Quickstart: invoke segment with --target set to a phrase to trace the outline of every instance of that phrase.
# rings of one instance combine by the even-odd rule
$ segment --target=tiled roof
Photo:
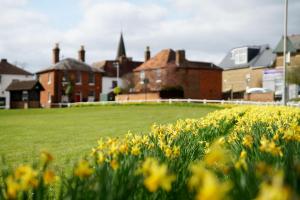
[[[104,71],[103,76],[106,77],[116,77],[117,75],[117,69],[114,63],[118,63],[119,65],[119,76],[121,77],[126,74],[131,73],[132,73],[134,69],[142,64],[142,62],[138,61],[133,61],[127,58],[127,59],[125,58],[121,63],[120,60],[106,60],[98,62],[92,64],[92,66],[101,70]]]
[[[9,63],[6,59],[2,59],[0,63],[0,74],[4,74],[17,75],[33,75],[29,72],[27,72],[27,71],[16,66]]]
[[[48,68],[45,69],[38,72],[37,72],[38,74],[54,70],[66,70],[83,71],[101,72],[103,72],[102,70],[98,68],[92,67],[89,65],[85,63],[75,59],[71,58],[66,58]]]
[[[298,50],[300,50],[300,34],[298,35],[292,35],[287,37],[287,51],[290,52],[294,53]],[[282,37],[274,51],[276,53],[282,53],[283,51],[283,37]]]
[[[252,67],[269,67],[273,65],[276,58],[276,54],[274,54],[272,49],[268,46],[270,45],[258,45],[254,46],[243,46],[252,49],[257,49],[258,51],[257,55],[253,56],[248,62],[241,64],[236,64],[235,61],[232,56],[232,50],[237,49],[235,48],[228,52],[228,53],[219,65],[219,66],[225,70],[229,70],[236,69]]]
[[[29,81],[15,81],[11,82],[9,86],[5,89],[8,91],[14,91],[31,90],[37,88],[39,90],[44,90],[44,89],[41,84],[40,84],[38,80],[31,80]]]
[[[186,60],[179,66],[176,65],[176,53],[174,50],[170,49],[164,49],[147,61],[145,62],[134,70],[135,71],[149,70],[153,69],[171,67],[191,68],[208,69],[215,69],[220,70],[222,69],[218,67],[212,63],[206,62],[202,62],[192,61]]]

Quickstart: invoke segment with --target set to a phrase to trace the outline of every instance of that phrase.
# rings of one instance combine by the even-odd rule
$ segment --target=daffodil
[[[88,161],[84,160],[81,160],[77,165],[74,171],[74,175],[81,178],[86,178],[90,176],[93,172],[93,170],[90,166]]]
[[[195,190],[197,191],[196,198],[198,200],[221,200],[225,198],[228,192],[231,188],[231,184],[227,181],[223,182],[219,181],[217,177],[211,171],[207,170],[202,162],[198,162],[190,166],[190,171],[192,172],[192,176],[190,178],[188,183],[191,190]]]
[[[169,176],[167,167],[165,164],[159,165],[158,161],[152,158],[149,158],[144,161],[141,170],[145,177],[144,184],[147,189],[151,192],[155,192],[160,186],[163,190],[167,191],[170,191],[172,182],[176,179],[174,175],[170,175]]]
[[[55,174],[54,172],[50,170],[46,170],[43,175],[43,179],[45,184],[48,185],[49,185],[55,182],[56,178]]]
[[[251,135],[248,135],[244,136],[242,143],[245,147],[252,148],[253,144],[253,137]]]
[[[15,199],[17,198],[17,194],[18,192],[21,188],[21,187],[17,181],[11,176],[9,176],[8,178],[7,176],[6,182],[7,186],[7,190],[6,193],[7,199]]]
[[[52,161],[53,161],[54,158],[52,154],[51,154],[47,151],[42,151],[40,157],[43,163],[47,164]]]
[[[30,188],[34,188],[38,186],[37,171],[36,171],[29,166],[27,165],[23,165],[19,167],[18,167],[15,172],[15,178],[20,181],[19,182],[22,190],[29,190]]]
[[[291,199],[291,192],[289,188],[284,185],[284,179],[283,181],[284,175],[282,171],[279,172],[277,172],[273,177],[271,183],[267,182],[263,182],[260,186],[260,190],[256,200],[287,200]]]

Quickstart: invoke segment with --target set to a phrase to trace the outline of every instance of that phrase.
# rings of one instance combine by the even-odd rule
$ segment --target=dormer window
[[[232,50],[232,59],[233,59],[235,64],[237,65],[246,64],[248,61],[248,48],[246,47],[242,47],[244,48],[239,48]]]

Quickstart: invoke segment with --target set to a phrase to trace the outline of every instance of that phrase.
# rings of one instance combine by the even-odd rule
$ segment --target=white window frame
[[[88,79],[89,85],[95,85],[95,80],[96,82],[95,78],[96,79],[95,73],[91,72],[90,72],[88,76]],[[93,82],[90,82],[90,77],[92,73],[93,78]]]
[[[49,86],[52,82],[51,73],[48,73],[48,84]]]
[[[245,64],[247,63],[248,55],[248,48],[246,47],[241,47],[243,48],[239,48],[232,50],[232,58],[234,61],[236,65]]]
[[[29,99],[29,92],[25,90],[23,91],[22,92],[22,101],[28,101]]]
[[[94,102],[95,100],[95,94],[96,94],[94,90],[90,90],[88,94],[88,102]],[[94,93],[93,94],[93,96],[90,95],[90,92]]]
[[[51,103],[51,94],[52,93],[48,92],[48,103]]]
[[[145,71],[143,70],[139,72],[141,73],[139,74],[140,78],[140,83],[143,84],[144,84],[145,75]]]
[[[82,73],[79,71],[77,71],[76,74],[76,85],[81,85],[82,83]],[[77,82],[77,78],[80,77],[79,80],[79,82]]]
[[[156,83],[161,83],[162,82],[161,77],[161,69],[159,68],[155,70],[156,76]]]

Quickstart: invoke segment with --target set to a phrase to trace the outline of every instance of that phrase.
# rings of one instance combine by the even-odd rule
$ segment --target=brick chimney
[[[78,57],[79,61],[84,62],[85,62],[85,49],[83,45],[82,45],[79,51],[78,52]]]
[[[1,63],[7,63],[7,59],[3,58],[1,59]]]
[[[151,57],[150,47],[148,46],[146,47],[145,56],[145,62],[149,60]]]
[[[60,60],[60,53],[59,44],[57,43],[56,42],[55,47],[53,50],[53,64],[55,64],[59,62]]]
[[[185,56],[185,50],[177,50],[176,53],[176,65],[181,66],[179,65],[183,64],[186,59]]]

